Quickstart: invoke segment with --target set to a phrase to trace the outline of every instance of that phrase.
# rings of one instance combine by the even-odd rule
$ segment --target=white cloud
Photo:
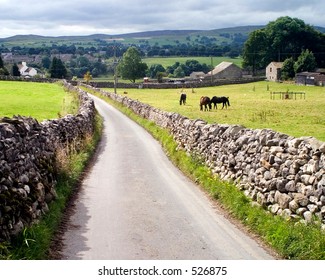
[[[218,0],[214,1],[208,0],[167,0],[163,1],[133,0],[95,0],[91,1],[79,0],[46,0],[38,1],[0,0],[1,13],[0,24],[0,38],[21,34],[31,34],[57,36],[62,35],[85,35],[97,33],[117,34],[140,31],[171,29],[205,29],[205,30],[244,25],[258,25],[265,24],[276,19],[281,16],[297,17],[312,25],[325,26],[324,16],[325,12],[325,6],[314,0],[305,1],[299,0],[268,0],[264,1],[256,0],[236,0],[230,1]]]

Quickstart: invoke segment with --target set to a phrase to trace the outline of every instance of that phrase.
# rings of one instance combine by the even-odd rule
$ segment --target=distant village
[[[45,55],[20,55],[9,52],[6,53],[1,53],[1,57],[4,64],[8,65],[12,65],[16,64],[18,66],[19,70],[21,76],[27,78],[31,78],[36,76],[42,78],[46,77],[46,73],[41,69],[35,66],[38,65],[42,65],[43,60]],[[51,54],[48,58],[49,63],[55,57],[60,59],[63,63],[68,64],[77,57],[81,57],[90,63],[96,63],[100,60],[100,63],[105,63],[103,59],[99,59],[100,55],[105,55],[104,51],[103,54],[99,53],[95,56],[90,54],[77,55],[71,54]]]
[[[189,77],[183,80],[192,80],[201,81],[205,80],[240,79],[252,76],[247,72],[235,64],[230,62],[222,62],[211,71],[207,73],[201,72],[192,72]],[[12,53],[1,53],[2,60],[6,64],[17,64],[21,76],[25,78],[32,78],[36,76],[41,78],[45,78],[45,73],[36,67],[28,66],[42,63],[42,55],[15,55]],[[318,68],[313,72],[305,72],[297,73],[295,79],[295,83],[300,85],[321,86],[325,86],[325,69]],[[281,70],[283,66],[283,62],[271,62],[264,71],[260,70],[258,73],[259,76],[265,76],[266,81],[281,82]],[[73,59],[73,54],[57,54],[51,55],[51,59],[54,57],[60,58],[64,63],[67,63]],[[92,62],[98,61],[98,57],[88,54],[83,55],[83,57]],[[145,77],[143,82],[150,82],[149,78]]]

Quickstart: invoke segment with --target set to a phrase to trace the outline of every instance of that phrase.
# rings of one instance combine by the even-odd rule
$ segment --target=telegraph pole
[[[114,92],[116,95],[117,91],[117,66],[118,62],[117,64],[116,51],[116,45],[114,45],[114,55],[113,59],[114,73]]]
[[[213,82],[213,69],[214,71],[213,62],[213,56],[211,56],[211,69],[212,67],[211,74],[211,86]]]

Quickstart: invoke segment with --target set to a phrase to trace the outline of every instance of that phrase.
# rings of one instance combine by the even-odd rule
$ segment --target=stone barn
[[[319,86],[325,86],[325,75],[321,73],[313,72],[302,72],[296,74],[296,84],[302,85]]]
[[[190,74],[190,78],[194,80],[200,80],[202,79],[207,75],[203,72],[193,72]]]
[[[233,63],[229,62],[221,62],[220,64],[216,66],[213,70],[207,73],[205,77],[207,79],[212,77],[214,79],[238,79],[242,78],[243,74],[242,69]]]
[[[281,80],[281,70],[283,66],[283,63],[281,62],[271,62],[266,68],[266,78],[268,81],[272,81],[276,82]]]

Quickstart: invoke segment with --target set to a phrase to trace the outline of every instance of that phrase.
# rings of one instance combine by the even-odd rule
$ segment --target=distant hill
[[[61,45],[72,45],[70,44],[87,46],[100,44],[101,41],[110,42],[118,42],[122,44],[144,44],[157,45],[161,46],[166,45],[195,43],[200,44],[205,44],[208,42],[217,45],[227,45],[234,42],[236,43],[243,44],[247,39],[251,32],[264,27],[265,26],[240,26],[238,27],[234,27],[209,30],[164,30],[140,32],[114,35],[102,34],[96,34],[81,36],[59,36],[55,37],[51,36],[29,35],[18,35],[0,39],[0,44],[8,48],[15,46],[26,47],[51,46],[54,44]],[[315,27],[318,31],[325,33],[325,27]]]
[[[51,36],[27,35],[17,35],[10,37],[0,39],[0,43],[6,46],[10,46],[17,45],[15,46],[37,45],[37,43],[65,44],[80,42],[88,42],[101,40],[106,41],[118,41],[122,43],[136,43],[140,41],[146,40],[153,44],[163,44],[167,42],[171,43],[177,40],[181,42],[184,41],[194,40],[201,37],[206,36],[210,38],[215,38],[216,43],[226,43],[230,42],[229,38],[235,34],[239,35],[240,34],[246,38],[251,32],[262,27],[263,26],[244,26],[242,27],[236,27],[219,29],[209,30],[164,30],[140,32],[114,35],[102,34],[97,34],[82,36],[59,36],[55,37]]]
[[[320,27],[316,26],[315,29],[323,33],[325,33],[325,27]]]

